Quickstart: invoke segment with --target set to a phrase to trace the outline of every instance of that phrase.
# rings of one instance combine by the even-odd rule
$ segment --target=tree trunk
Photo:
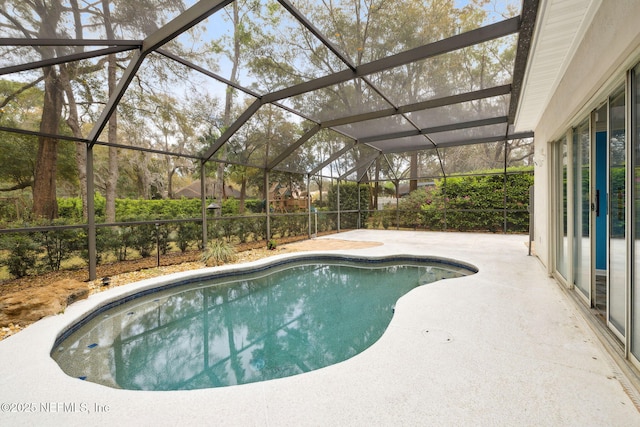
[[[173,190],[172,179],[175,173],[176,169],[177,168],[171,168],[168,173],[167,178],[167,190],[166,197],[169,199],[173,199]]]
[[[409,192],[412,192],[418,189],[418,184],[417,177],[418,173],[418,152],[412,152],[410,160],[410,181]]]
[[[233,13],[234,36],[232,58],[232,68],[230,78],[230,82],[237,82],[240,59],[240,51],[241,47],[240,42],[240,24],[239,7],[236,1],[232,3]],[[220,203],[225,196],[224,181],[224,175],[226,155],[226,144],[219,149],[221,162],[218,163],[216,174],[217,185],[214,186],[214,196]],[[223,124],[225,131],[231,124],[231,113],[233,102],[233,92],[227,89],[225,97],[225,103],[223,120]]]
[[[61,71],[61,75],[68,104],[68,117],[66,121],[72,131],[74,136],[79,138],[83,137],[77,106],[71,83],[72,77],[69,70],[70,64],[60,65]],[[83,217],[86,221],[88,217],[87,202],[87,146],[83,143],[76,143],[76,150],[75,157],[79,183]],[[70,1],[74,19],[75,36],[78,40],[83,38],[82,24],[81,15],[77,0]],[[75,53],[81,53],[83,50],[83,46],[75,46]],[[77,70],[77,66],[72,68],[74,75]]]
[[[79,138],[83,137],[77,106],[71,83],[72,78],[66,65],[62,65],[60,69],[60,80],[66,94],[68,105],[68,115],[66,122],[75,137]],[[86,183],[87,175],[86,169],[87,155],[86,144],[78,142],[76,144],[75,155],[76,165],[78,172],[78,176],[80,187],[80,193],[82,205],[83,218],[88,219],[87,208],[87,187]]]
[[[247,181],[246,174],[243,174],[241,180],[240,195],[239,210],[239,214],[241,215],[245,213],[245,205],[246,191],[246,187]]]
[[[139,161],[135,166],[137,173],[137,180],[138,192],[141,197],[145,199],[150,199],[150,185],[151,179],[149,175],[148,163],[149,153],[145,152],[140,152],[139,157]]]
[[[118,166],[118,149],[110,145],[108,155],[108,169],[105,194],[106,202],[105,211],[106,222],[115,222],[116,218],[116,212],[115,205],[118,176],[119,175]],[[107,69],[108,79],[108,90],[110,98],[117,86],[117,80],[116,71],[117,65],[116,56],[112,54],[108,56],[108,65]],[[108,0],[102,0],[105,28],[106,34],[108,39],[115,39],[111,18]],[[118,139],[117,136],[117,110],[111,116],[108,123],[108,142],[111,144],[116,144]]]
[[[57,150],[58,139],[42,135],[39,139],[38,151],[36,160],[35,179],[33,190],[33,215],[37,218],[53,219],[57,217],[58,211],[56,196]],[[52,135],[58,134],[62,107],[62,90],[58,75],[53,67],[47,67],[43,69],[45,86],[43,108],[40,127],[40,132]]]
[[[80,187],[80,195],[82,204],[83,218],[88,219],[87,199],[87,170],[86,166],[87,160],[87,148],[86,144],[82,143],[76,143],[76,151],[75,156],[76,162],[76,166],[78,170],[78,176]]]
[[[106,190],[105,191],[105,216],[107,222],[115,222],[116,216],[115,201],[117,196],[116,189],[117,191],[118,169],[118,149],[110,146],[108,156],[108,176],[105,185]],[[109,122],[109,140],[111,140],[111,134],[117,135],[117,125],[111,123],[116,121],[114,113]],[[112,129],[112,125],[115,129]]]
[[[381,160],[379,156],[376,160],[375,179],[374,187],[374,191],[371,209],[378,210],[379,185],[380,175],[381,164]]]

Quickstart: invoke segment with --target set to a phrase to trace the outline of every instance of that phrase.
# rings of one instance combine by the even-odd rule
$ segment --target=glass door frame
[[[594,190],[595,186],[594,157],[595,149],[592,141],[591,126],[591,116],[589,116],[571,128],[570,134],[571,140],[571,169],[568,173],[572,174],[573,178],[570,182],[571,186],[570,192],[572,196],[572,208],[570,216],[572,220],[570,237],[571,241],[571,278],[572,288],[576,288],[576,294],[589,306],[593,293],[592,289],[595,285],[595,248],[594,231],[595,227],[594,212]],[[585,240],[581,229],[586,225],[588,229],[588,265],[582,265]],[[585,198],[584,189],[582,183],[584,179],[584,166],[588,166],[587,177],[589,181],[588,192]],[[583,143],[581,132],[586,123],[588,140],[586,150]],[[588,163],[583,165],[582,161],[585,151],[588,151]],[[586,277],[583,273],[585,268],[588,269],[588,283],[580,282]],[[586,207],[588,217],[585,225],[584,212]],[[583,286],[578,285],[579,281]]]
[[[636,197],[640,197],[636,192],[635,177],[636,168],[640,166],[636,162],[636,145],[640,143],[637,139],[639,123],[637,119],[640,114],[636,109],[640,104],[637,95],[640,82],[639,76],[640,64],[638,64],[627,71],[625,85],[625,121],[628,163],[626,178],[627,182],[630,187],[627,192],[626,213],[629,219],[627,226],[627,257],[626,310],[626,320],[625,325],[626,331],[624,343],[625,358],[631,361],[635,366],[640,368],[640,361],[632,352],[632,342],[634,335],[634,324],[633,319],[634,311],[640,314],[640,307],[634,307],[634,288],[639,289],[640,283],[635,283],[636,278],[635,263],[636,258],[639,254],[636,250],[636,217],[638,213],[636,209]]]
[[[550,180],[555,190],[549,192],[550,198],[549,202],[552,207],[552,214],[550,218],[550,241],[555,242],[550,248],[551,254],[552,276],[567,288],[572,288],[572,269],[571,254],[573,245],[569,243],[570,233],[572,226],[572,219],[570,214],[572,207],[572,193],[570,185],[572,180],[571,157],[571,132],[567,131],[563,135],[549,143],[549,151],[552,155],[550,172],[551,172]],[[566,224],[563,222],[566,216]],[[566,205],[565,202],[565,191],[566,193]]]
[[[629,188],[631,172],[630,159],[630,145],[628,140],[629,130],[629,91],[626,83],[617,87],[608,95],[606,103],[607,107],[607,166],[608,170],[607,177],[607,201],[608,205],[607,212],[607,277],[606,322],[607,326],[620,341],[624,344],[625,352],[628,352],[627,338],[629,334],[629,306],[630,263],[631,221],[629,214],[631,201]],[[612,284],[612,272],[613,250],[611,246],[612,205],[614,197],[611,193],[611,171],[612,167],[611,152],[612,124],[611,100],[618,97],[622,92],[624,99],[625,127],[625,172],[624,176],[625,186],[624,206],[623,211],[625,216],[624,230],[625,234],[624,238],[625,260],[623,269],[624,273],[624,313],[622,314],[624,331],[620,331],[611,321]]]
[[[606,266],[604,272],[607,288],[609,281],[609,192],[609,134],[608,130],[609,122],[609,96],[605,101],[601,102],[593,109],[589,115],[589,128],[591,155],[591,200],[593,208],[591,210],[591,240],[591,279],[590,294],[587,303],[590,308],[595,308],[598,306],[597,301],[597,278],[598,274],[597,259],[597,255],[598,239],[604,237],[604,242],[601,243],[605,245]],[[603,132],[596,124],[601,121],[598,116],[602,109],[606,115],[605,122],[605,148],[606,156],[604,168],[605,181],[604,186],[604,193],[596,199],[596,191],[598,187],[598,181],[597,176],[600,165],[599,165],[597,153],[598,149],[597,137],[598,133]],[[601,236],[598,232],[596,209],[600,209],[602,206],[605,210],[604,214],[604,236]],[[607,317],[608,305],[608,298],[605,302],[604,314],[605,318]]]

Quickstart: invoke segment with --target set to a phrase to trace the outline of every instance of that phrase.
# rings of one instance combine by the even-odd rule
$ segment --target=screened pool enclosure
[[[5,0],[0,9],[0,229],[5,259],[19,246],[27,256],[49,260],[46,268],[56,269],[66,262],[58,251],[67,243],[86,263],[90,280],[96,278],[96,266],[110,257],[147,256],[198,247],[217,237],[240,243],[364,227],[519,232],[528,232],[528,204],[533,158],[532,132],[516,133],[513,128],[539,1],[340,0],[336,1],[181,0]]]

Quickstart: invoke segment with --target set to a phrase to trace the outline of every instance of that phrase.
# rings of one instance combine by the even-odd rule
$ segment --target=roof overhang
[[[603,0],[540,0],[536,25],[524,76],[524,79],[514,123],[516,132],[535,130],[551,98],[573,58],[575,52],[592,22],[595,14]]]

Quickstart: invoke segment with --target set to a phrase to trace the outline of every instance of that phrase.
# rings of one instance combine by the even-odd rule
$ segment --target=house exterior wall
[[[535,129],[535,219],[534,217],[536,253],[551,273],[552,266],[551,249],[554,245],[550,212],[552,196],[555,190],[551,188],[551,170],[553,166],[550,156],[550,145],[583,119],[616,87],[624,82],[626,70],[632,68],[640,59],[640,0],[608,0],[602,2],[584,35],[548,103]]]

